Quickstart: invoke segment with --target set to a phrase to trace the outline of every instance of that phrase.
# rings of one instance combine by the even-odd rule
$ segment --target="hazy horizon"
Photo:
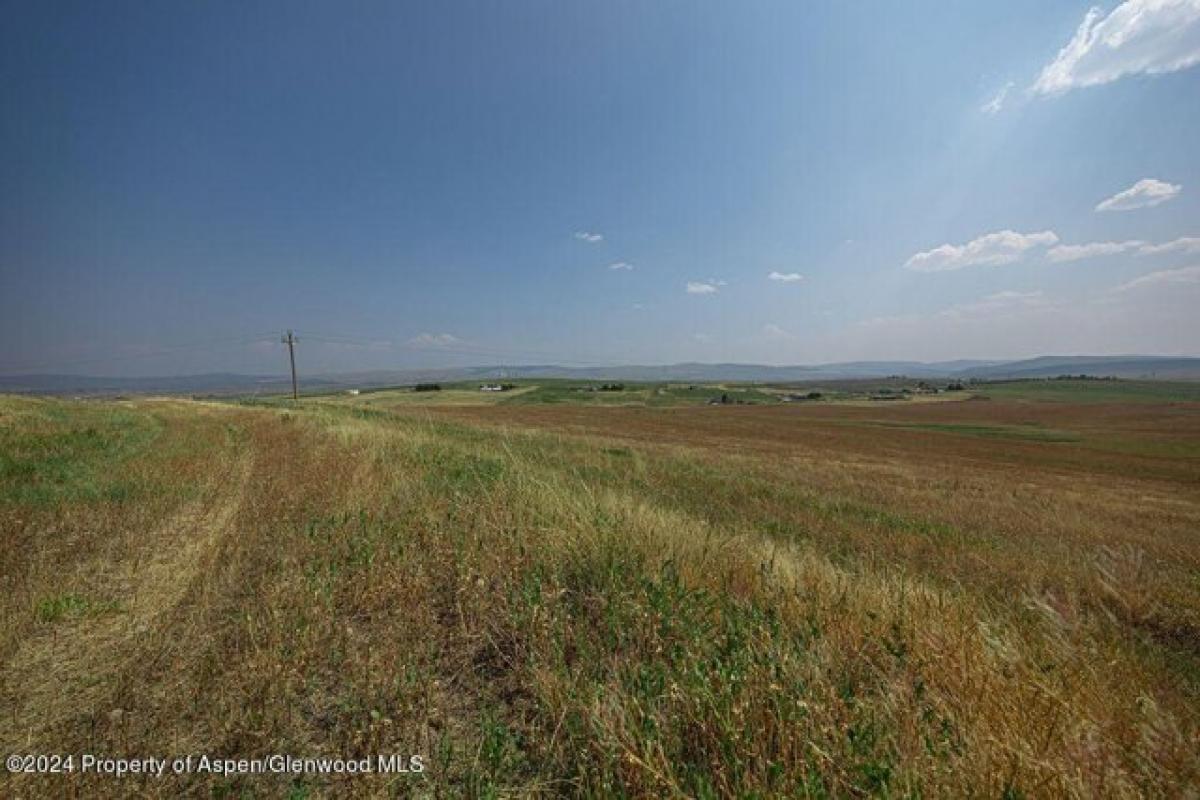
[[[47,373],[125,377],[287,371],[280,331],[297,329],[301,370],[309,374],[535,363],[587,366],[692,362],[803,365],[857,361],[1015,360],[1050,354],[1200,354],[1200,165],[1194,142],[1200,115],[1200,3],[1193,0],[1091,4],[1022,1],[999,6],[614,3],[441,4],[429,6],[251,3],[234,7],[128,4],[11,4],[0,42],[0,375]]]
[[[529,380],[535,375],[554,377],[554,371],[559,369],[561,377],[593,374],[597,376],[632,374],[641,370],[668,370],[693,367],[708,370],[712,375],[704,380],[716,380],[722,368],[773,371],[800,370],[825,371],[825,375],[814,375],[812,379],[829,379],[841,370],[847,371],[839,379],[857,377],[879,377],[883,373],[855,373],[852,368],[870,365],[903,367],[917,365],[929,368],[930,372],[916,371],[907,377],[954,376],[956,371],[988,366],[997,368],[1035,363],[1042,360],[1080,360],[1081,363],[1064,365],[1054,376],[1063,376],[1080,373],[1100,375],[1112,360],[1147,361],[1194,361],[1195,375],[1200,375],[1200,355],[1124,354],[1103,355],[1081,354],[1048,354],[1019,359],[956,359],[933,361],[920,361],[908,359],[779,364],[747,362],[712,362],[698,361],[647,363],[622,363],[578,365],[526,362],[465,363],[455,366],[442,364],[423,367],[385,367],[370,369],[299,370],[301,384],[364,378],[371,376],[404,376],[410,380],[441,376],[441,381],[467,379],[471,371],[512,370],[514,377]],[[257,372],[218,370],[191,373],[115,371],[106,373],[78,371],[31,373],[1,373],[0,380],[54,378],[96,381],[166,381],[221,377],[287,382],[290,378],[289,370],[285,367]],[[1087,373],[1083,360],[1096,359],[1101,361],[1102,372]],[[661,379],[675,381],[692,379],[678,375]],[[642,378],[628,377],[627,380],[654,380],[649,376]],[[749,380],[770,380],[769,375]],[[740,379],[726,375],[722,379],[735,380]]]

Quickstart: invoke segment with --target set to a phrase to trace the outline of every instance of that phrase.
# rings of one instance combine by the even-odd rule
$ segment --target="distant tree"
[[[414,386],[413,392],[422,392],[441,391],[441,386],[437,383],[419,383]]]

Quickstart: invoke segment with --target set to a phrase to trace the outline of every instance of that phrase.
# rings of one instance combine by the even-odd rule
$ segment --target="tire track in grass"
[[[25,640],[0,672],[0,745],[7,752],[21,752],[41,741],[66,722],[120,712],[112,706],[128,664],[147,658],[146,648],[156,646],[150,634],[156,621],[181,603],[204,562],[204,554],[216,546],[233,525],[251,476],[252,454],[246,450],[228,468],[213,473],[204,498],[190,502],[147,535],[137,557],[113,568],[124,573],[115,582],[120,588],[111,605],[120,611],[98,615],[84,615],[59,621]]]

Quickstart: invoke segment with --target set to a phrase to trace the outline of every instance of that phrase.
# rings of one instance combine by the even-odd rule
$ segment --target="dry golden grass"
[[[325,402],[288,410],[169,402],[112,405],[0,399],[0,589],[0,750],[7,752],[340,756],[415,752],[428,756],[422,776],[114,778],[0,775],[3,796],[81,794],[111,796],[818,796],[871,795],[1084,797],[1195,796],[1200,788],[1200,404],[1080,407],[993,401],[885,407],[627,409],[508,407],[387,412]]]

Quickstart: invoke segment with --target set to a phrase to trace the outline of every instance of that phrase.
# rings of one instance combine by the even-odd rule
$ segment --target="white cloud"
[[[1051,246],[1058,242],[1058,236],[1051,231],[1023,234],[1008,229],[979,237],[963,245],[944,244],[931,250],[917,253],[908,259],[904,265],[908,269],[921,272],[934,272],[955,270],[974,265],[1001,265],[1017,261],[1028,251],[1034,248]]]
[[[1023,292],[1012,290],[1005,290],[986,295],[982,299],[983,301],[991,303],[1010,304],[1014,302],[1027,303],[1032,300],[1042,298],[1045,294],[1039,290],[1028,292]]]
[[[794,272],[790,273],[781,273],[777,271],[772,271],[767,276],[769,280],[788,283],[801,281],[804,277],[800,274]]]
[[[1135,289],[1157,286],[1167,284],[1200,284],[1200,265],[1152,272],[1115,287],[1112,291],[1117,292],[1124,292]]]
[[[780,326],[772,323],[768,323],[763,326],[762,333],[765,338],[772,339],[793,339],[794,335]]]
[[[1051,248],[1047,253],[1047,257],[1052,263],[1068,262],[1101,256],[1113,255],[1144,247],[1146,243],[1139,240],[1132,240],[1123,242],[1096,242],[1077,245],[1061,245]]]
[[[1085,15],[1074,36],[1051,63],[1045,66],[1031,90],[1044,95],[1057,95],[1076,88],[1106,84],[1128,75],[1170,73],[1200,63],[1200,0],[1129,0],[1115,7],[1106,17],[1099,8],[1092,8]]]
[[[1010,90],[1014,87],[1014,83],[1010,81],[1003,86],[990,100],[981,107],[981,112],[986,114],[993,115],[997,113],[1001,110]]]
[[[1122,211],[1155,206],[1174,198],[1180,193],[1182,186],[1168,183],[1154,179],[1142,179],[1129,188],[1118,193],[1100,202],[1095,208],[1096,212],[1105,211]]]
[[[444,347],[456,344],[462,342],[459,338],[449,333],[431,333],[425,332],[409,339],[406,343],[411,346],[418,347]]]
[[[686,283],[686,292],[690,294],[710,294],[715,293],[719,290],[716,284],[710,282],[690,281]]]
[[[713,341],[713,337],[711,335],[703,333],[693,333],[693,339],[698,342],[703,343],[710,343]]]
[[[618,270],[631,271],[634,269],[633,265],[626,262],[616,262],[609,265],[608,269],[613,270]]]
[[[987,295],[976,301],[954,305],[939,312],[939,316],[955,319],[965,319],[1013,314],[1048,309],[1053,304],[1047,299],[1042,291],[1023,292],[1011,290],[1006,290]]]
[[[1029,315],[1034,312],[1041,312],[1055,308],[1055,303],[1046,298],[1043,292],[1039,290],[1024,292],[1012,290],[1006,290],[986,295],[977,300],[955,304],[930,314],[906,314],[875,317],[858,322],[857,327],[876,328],[889,328],[917,323],[991,321]]]
[[[1148,256],[1171,253],[1200,253],[1200,237],[1181,237],[1172,241],[1160,244],[1146,244],[1140,247],[1137,254],[1141,256]]]
[[[928,313],[912,313],[854,323],[822,339],[818,333],[813,343],[829,360],[913,359],[927,361],[968,357],[991,358],[1014,358],[1057,353],[1119,354],[1124,353],[1180,353],[1200,339],[1200,316],[1194,312],[1200,297],[1200,275],[1187,273],[1156,279],[1160,288],[1117,292],[1106,289],[1068,290],[1066,294],[1051,296],[1032,291],[1005,291]]]
[[[583,231],[574,232],[574,237],[575,239],[589,243],[597,243],[603,241],[604,238],[602,234],[598,233]]]

